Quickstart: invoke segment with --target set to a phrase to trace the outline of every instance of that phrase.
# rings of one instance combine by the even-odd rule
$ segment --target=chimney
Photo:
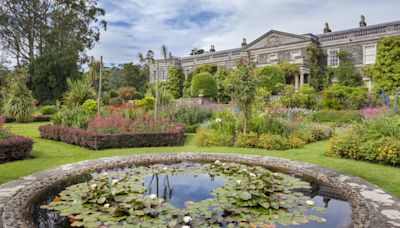
[[[210,52],[215,52],[215,46],[213,45],[211,45]]]
[[[330,33],[331,31],[330,27],[329,29],[329,24],[327,23],[325,23],[325,27],[323,31],[325,33]]]
[[[359,23],[359,27],[366,27],[367,25],[365,21],[365,19],[364,15],[361,15],[361,19]]]
[[[243,38],[241,45],[241,47],[243,47],[247,45],[247,43],[246,38]]]

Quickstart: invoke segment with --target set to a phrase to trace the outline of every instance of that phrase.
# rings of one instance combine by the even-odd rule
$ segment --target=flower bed
[[[149,147],[166,146],[182,146],[184,143],[184,127],[177,125],[170,130],[162,132],[146,133],[147,132],[111,134],[102,133],[71,127],[67,127],[51,125],[47,125],[39,127],[40,134],[42,138],[58,141],[83,147],[95,150],[99,150],[111,148]]]
[[[29,154],[32,150],[33,142],[31,139],[25,137],[19,136],[12,136],[0,141],[0,163],[3,163],[9,161],[25,159]]]

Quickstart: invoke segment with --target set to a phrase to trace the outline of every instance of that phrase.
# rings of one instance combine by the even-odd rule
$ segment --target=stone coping
[[[9,228],[14,228],[19,227],[23,228],[34,227],[31,212],[32,205],[38,198],[44,194],[52,187],[71,177],[84,173],[109,168],[127,166],[131,164],[143,164],[164,163],[186,161],[213,161],[218,160],[228,162],[234,162],[252,165],[260,165],[265,167],[306,177],[318,181],[326,185],[337,189],[337,193],[350,202],[352,209],[352,222],[348,227],[400,227],[400,203],[399,199],[374,185],[355,177],[350,176],[325,168],[302,162],[293,161],[286,159],[272,157],[253,155],[226,154],[191,152],[185,153],[170,153],[133,155],[112,157],[78,162],[64,165],[38,172],[4,184],[0,185],[0,227]]]

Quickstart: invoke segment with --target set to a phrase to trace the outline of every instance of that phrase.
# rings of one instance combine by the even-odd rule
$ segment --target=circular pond
[[[337,195],[335,189],[308,179],[301,178],[279,172],[272,171],[260,166],[252,166],[236,163],[222,162],[218,161],[211,163],[183,162],[171,164],[157,164],[145,166],[136,166],[114,169],[106,169],[72,178],[52,188],[39,200],[33,206],[35,225],[41,228],[64,227],[135,227],[139,225],[143,227],[236,227],[240,226],[265,227],[348,227],[351,223],[351,205],[344,198]]]
[[[121,156],[72,163],[41,171],[4,184],[0,185],[0,227],[6,228],[23,227],[68,227],[74,225],[113,227],[123,224],[127,227],[174,227],[234,227],[238,226],[251,227],[284,227],[288,226],[305,227],[400,227],[400,199],[361,179],[318,166],[279,158],[253,155],[189,153],[148,154]]]

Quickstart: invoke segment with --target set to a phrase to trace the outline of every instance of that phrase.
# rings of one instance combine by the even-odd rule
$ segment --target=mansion
[[[379,39],[384,36],[400,36],[400,21],[367,26],[364,16],[361,16],[358,28],[338,31],[331,31],[327,22],[322,34],[315,35],[310,33],[299,35],[273,30],[266,33],[248,44],[244,38],[240,47],[232,49],[219,51],[215,51],[215,47],[212,44],[209,51],[202,54],[197,54],[181,58],[171,57],[165,61],[164,59],[156,60],[155,63],[150,65],[150,71],[152,75],[149,82],[154,82],[158,74],[160,82],[167,80],[168,74],[168,67],[174,66],[182,68],[186,76],[193,70],[203,64],[214,64],[218,66],[225,66],[229,68],[235,67],[237,61],[242,58],[247,56],[249,52],[258,67],[277,64],[280,60],[299,65],[300,70],[300,74],[296,76],[293,82],[297,91],[304,84],[308,83],[311,77],[310,73],[311,69],[306,57],[306,48],[310,45],[316,45],[326,57],[322,63],[327,66],[335,67],[339,65],[339,59],[337,55],[338,51],[345,51],[351,54],[353,58],[356,70],[362,72],[362,67],[375,63],[377,43]],[[372,80],[366,76],[362,76],[367,88],[372,88]]]

